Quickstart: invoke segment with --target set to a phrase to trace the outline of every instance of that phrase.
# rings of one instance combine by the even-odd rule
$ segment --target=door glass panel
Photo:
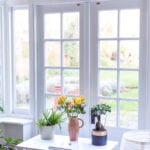
[[[138,72],[126,71],[121,71],[120,74],[120,97],[123,98],[138,98]]]
[[[109,100],[105,99],[101,101],[103,102],[101,103],[104,103],[110,106],[111,106],[111,113],[108,113],[107,117],[106,115],[106,125],[111,127],[115,127],[116,125],[116,118],[117,112],[116,114],[117,108],[117,102],[114,100]]]
[[[63,47],[64,45],[64,60],[63,58],[64,62],[64,66],[67,67],[79,67],[79,42],[64,42]]]
[[[122,128],[137,129],[138,115],[138,102],[134,102],[130,101],[132,102],[124,101],[120,101],[120,127]]]
[[[60,39],[61,32],[60,31],[60,15],[59,13],[56,13],[52,14],[45,14],[44,17],[44,35],[45,39]]]
[[[46,95],[46,108],[49,109],[57,106],[57,98],[59,97],[55,96]]]
[[[63,37],[66,39],[70,38],[69,39],[75,38],[73,39],[79,39],[79,33],[80,29],[79,22],[79,13],[77,12],[74,12],[70,13],[64,13],[63,16]]]
[[[46,72],[46,93],[59,94],[61,93],[61,81],[60,70],[58,69],[47,69]]]
[[[133,9],[129,10],[130,9],[126,10],[121,10],[120,15],[120,37],[126,37],[130,38],[139,37],[140,25],[140,13],[139,9],[135,9],[131,10]]]
[[[61,62],[61,46],[60,42],[46,42],[45,47],[45,66],[60,66]]]
[[[118,16],[118,12],[115,10],[110,10],[108,11],[100,11],[99,14],[99,37],[102,38],[112,38],[117,37],[117,27],[118,21],[117,23]]]
[[[116,69],[117,65],[117,41],[100,41],[99,44],[99,67],[104,67],[113,68],[115,67]]]
[[[138,40],[134,40],[130,41],[128,40],[124,40],[126,41],[121,41],[120,44],[120,66],[123,68],[138,68],[139,66],[139,42]]]
[[[105,97],[116,97],[117,91],[117,72],[115,71],[99,71],[99,95]]]
[[[64,89],[63,89],[65,94],[68,95],[79,95],[79,90],[80,92],[79,87],[79,70],[64,70],[63,75],[64,75],[63,80],[64,78],[63,84],[64,82]]]

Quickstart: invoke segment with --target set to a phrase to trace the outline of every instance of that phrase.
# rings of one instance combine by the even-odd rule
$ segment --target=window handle
[[[80,6],[82,4],[78,3],[77,2],[77,6]]]
[[[95,3],[98,5],[102,4],[101,3],[100,1]]]

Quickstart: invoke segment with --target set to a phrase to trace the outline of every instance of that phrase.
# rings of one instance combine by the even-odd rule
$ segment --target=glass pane
[[[116,97],[117,91],[117,72],[115,71],[99,71],[99,87],[98,92],[100,96],[109,97]]]
[[[138,127],[138,102],[134,102],[132,101],[133,102],[129,101],[131,102],[127,101],[120,101],[120,127],[122,128],[137,129]]]
[[[79,70],[64,70],[63,74],[64,76],[63,81],[64,85],[63,89],[64,87],[63,91],[64,89],[64,94],[69,95],[78,95],[80,94],[79,85]]]
[[[139,37],[140,25],[140,10],[138,9],[133,9],[129,10],[121,10],[120,13],[120,37],[131,37],[129,38]]]
[[[64,57],[63,59],[64,63],[64,66],[67,67],[79,67],[79,42],[64,42],[63,46],[64,48],[64,55],[63,53]]]
[[[44,17],[44,37],[47,39],[60,39],[60,32],[61,34],[60,30],[61,32],[60,27],[60,13],[56,13],[52,14],[45,14]]]
[[[139,66],[139,41],[135,40],[137,41],[131,41],[127,40],[129,41],[121,41],[120,44],[120,66],[126,68],[138,68]]]
[[[110,106],[111,106],[111,113],[108,113],[106,117],[106,126],[115,127],[116,127],[116,116],[117,104],[116,106],[117,102],[114,100],[109,100],[105,99],[100,101],[103,101],[101,102],[106,104]]]
[[[14,10],[13,15],[13,21],[14,43],[15,57],[15,61],[16,85],[16,107],[18,108],[29,109],[29,102],[30,98],[29,86],[29,18],[29,14],[28,10],[20,9],[22,10]]]
[[[57,106],[57,97],[59,96],[54,96],[46,95],[46,109],[48,109],[53,108]]]
[[[113,66],[113,68],[117,66],[117,42],[115,41],[100,41],[99,52],[99,67],[108,67],[112,68]]]
[[[120,93],[119,93],[121,98],[138,98],[138,72],[126,71],[121,71],[120,74]]]
[[[46,79],[46,93],[60,94],[61,92],[61,81],[60,70],[58,69],[47,69],[45,73]]]
[[[112,38],[117,37],[117,36],[118,20],[117,22],[118,18],[118,11],[114,10],[109,10],[111,11],[100,11],[99,14],[99,37],[102,38]]]
[[[75,38],[79,39],[79,30],[80,32],[79,26],[80,28],[79,23],[79,13],[77,12],[73,12],[71,13],[64,13],[63,16],[63,37],[65,38],[69,38],[69,39],[71,38]]]
[[[45,47],[45,66],[60,66],[61,60],[61,46],[60,42],[46,42]]]

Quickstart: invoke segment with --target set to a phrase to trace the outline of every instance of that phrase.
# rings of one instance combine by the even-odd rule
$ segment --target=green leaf
[[[50,109],[52,110],[48,110],[44,112],[43,111],[42,117],[39,118],[37,122],[37,125],[40,126],[53,126],[58,124],[58,125],[66,120],[66,119],[63,113],[59,111],[56,109]]]
[[[4,110],[0,105],[0,112],[3,112]]]

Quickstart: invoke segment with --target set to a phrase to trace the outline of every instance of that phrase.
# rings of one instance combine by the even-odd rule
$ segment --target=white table
[[[45,150],[51,150],[47,148],[50,147],[55,147],[67,149],[72,150],[115,150],[116,145],[117,147],[118,142],[112,141],[108,141],[108,142],[106,146],[95,146],[91,145],[91,140],[86,138],[79,138],[77,142],[71,142],[70,144],[68,136],[56,135],[55,136],[53,140],[41,140],[40,136],[38,135],[16,146],[19,150],[21,149],[25,150],[23,149],[30,150],[28,149]],[[53,150],[53,149],[54,148],[50,149]]]

